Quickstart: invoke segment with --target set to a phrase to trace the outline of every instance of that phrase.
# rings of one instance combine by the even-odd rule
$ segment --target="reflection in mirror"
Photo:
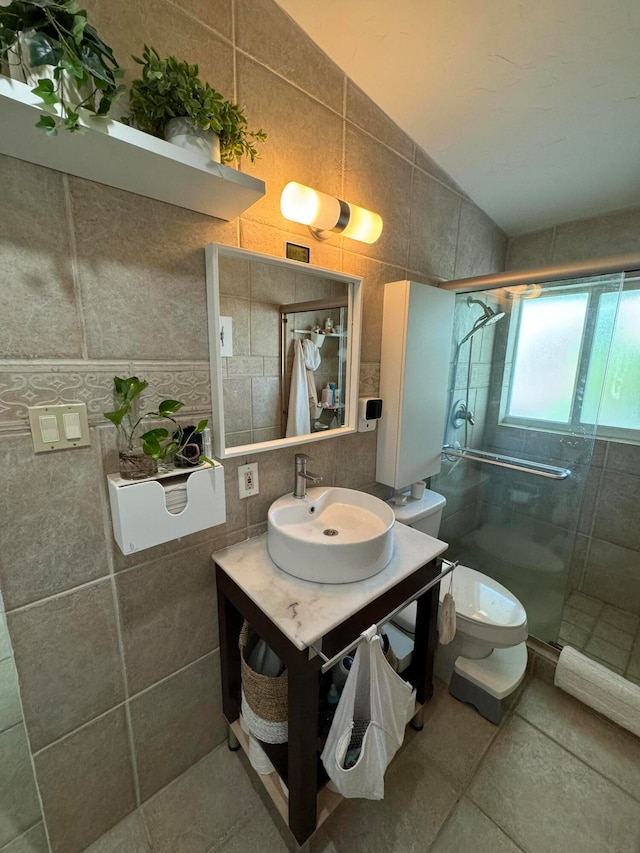
[[[215,454],[221,458],[313,441],[355,431],[361,307],[360,279],[293,261],[212,244],[207,247],[207,281]],[[220,317],[230,318],[231,342],[227,338],[221,352]]]

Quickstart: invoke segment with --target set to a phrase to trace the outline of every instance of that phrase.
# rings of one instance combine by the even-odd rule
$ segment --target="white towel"
[[[318,401],[316,384],[313,372],[319,367],[321,360],[319,348],[306,338],[302,343],[306,372],[306,376],[308,388],[308,394],[310,417],[311,420],[317,419],[320,415],[322,410],[318,408]]]
[[[640,687],[627,680],[598,663],[588,658],[570,646],[563,646],[555,672],[554,684],[563,690],[630,731],[640,737]]]
[[[286,433],[286,437],[309,434],[311,430],[310,422],[309,393],[305,363],[302,345],[297,339],[294,343],[294,358],[291,379]]]

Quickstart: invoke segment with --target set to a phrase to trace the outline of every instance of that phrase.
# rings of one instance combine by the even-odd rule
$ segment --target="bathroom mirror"
[[[215,455],[221,459],[317,441],[356,431],[361,319],[361,279],[311,265],[211,243],[206,248],[208,322],[213,412],[213,443]]]

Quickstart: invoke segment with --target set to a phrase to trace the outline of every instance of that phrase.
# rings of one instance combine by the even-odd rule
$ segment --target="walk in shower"
[[[451,556],[497,579],[516,594],[527,610],[531,635],[548,643],[569,643],[640,684],[640,274],[627,270],[543,280],[537,276],[504,286],[506,276],[446,284],[457,292],[451,360],[450,401],[441,474],[432,479],[432,487],[448,499],[440,536],[450,543]]]

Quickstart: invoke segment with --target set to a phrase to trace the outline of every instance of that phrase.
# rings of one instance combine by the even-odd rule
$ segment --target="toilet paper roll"
[[[424,496],[426,485],[424,481],[419,481],[411,485],[411,497],[414,499],[421,500]]]
[[[565,646],[561,652],[555,674],[554,684],[619,725],[640,736],[640,687],[634,684],[585,656],[570,646]]]

